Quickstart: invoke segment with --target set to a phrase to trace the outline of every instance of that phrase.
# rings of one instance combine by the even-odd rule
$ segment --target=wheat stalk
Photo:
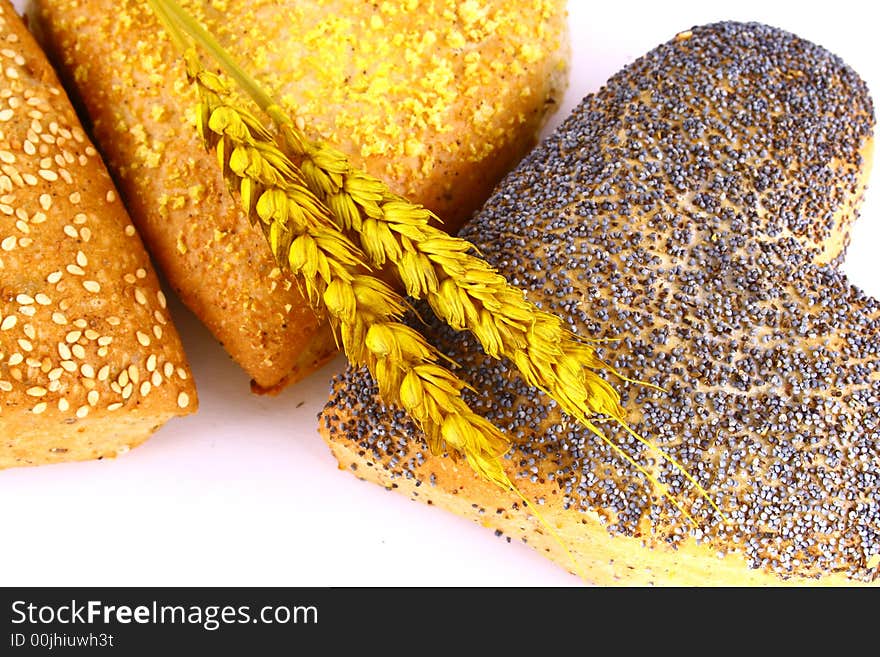
[[[473,245],[432,225],[438,219],[429,210],[393,193],[383,181],[353,167],[342,152],[308,139],[291,118],[225,52],[209,34],[169,0],[149,0],[171,14],[198,41],[202,43],[280,129],[284,147],[279,146],[257,118],[225,101],[228,91],[219,78],[202,70],[193,49],[187,59],[189,74],[200,90],[202,113],[200,128],[209,146],[216,148],[225,173],[237,175],[241,196],[250,217],[255,176],[272,168],[271,182],[277,186],[282,178],[296,183],[270,204],[274,212],[257,212],[275,257],[283,264],[285,248],[302,250],[309,232],[290,239],[288,216],[310,211],[311,223],[304,230],[331,231],[339,254],[350,260],[349,266],[393,266],[410,297],[426,300],[434,312],[454,329],[471,331],[489,356],[511,360],[528,384],[541,390],[641,472],[693,523],[692,518],[650,473],[604,434],[590,419],[598,415],[612,417],[631,435],[677,467],[723,518],[723,514],[695,479],[672,457],[629,428],[617,391],[593,369],[617,373],[598,358],[593,346],[566,328],[562,319],[537,307],[474,251]],[[459,396],[465,384],[436,363],[438,353],[416,332],[399,323],[389,331],[369,325],[370,319],[382,327],[400,319],[406,304],[384,284],[382,297],[374,299],[385,314],[368,305],[354,303],[349,272],[316,290],[314,280],[307,280],[306,288],[313,306],[326,308],[342,338],[343,346],[352,364],[367,364],[378,383],[383,398],[399,404],[421,423],[432,450],[440,450],[443,441],[461,451],[478,472],[505,487],[512,487],[498,461],[507,440],[496,427],[470,410]],[[436,393],[425,396],[425,383],[419,359],[431,357],[431,372],[443,372],[440,388],[450,397],[441,403]],[[316,274],[307,255],[291,256],[289,270],[296,274]],[[358,250],[341,231],[356,233],[362,246]],[[371,340],[367,359],[354,342]],[[226,157],[230,146],[242,153],[247,145],[249,156]],[[442,421],[434,412],[439,406],[449,413]],[[335,254],[317,251],[329,264]],[[370,345],[385,353],[382,361]],[[361,272],[361,283],[371,277]],[[288,155],[300,160],[299,168]]]

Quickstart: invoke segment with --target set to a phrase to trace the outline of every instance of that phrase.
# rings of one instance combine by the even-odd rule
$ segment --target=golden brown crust
[[[358,165],[387,180],[393,189],[433,209],[453,232],[482,202],[502,175],[528,150],[565,84],[567,55],[565,2],[546,0],[522,6],[499,0],[481,3],[432,0],[401,8],[399,3],[365,3],[345,1],[277,2],[182,2],[295,114],[303,118],[312,134],[346,151]],[[295,286],[279,274],[258,231],[250,227],[227,193],[212,156],[204,152],[192,123],[195,98],[186,84],[180,60],[144,2],[105,0],[39,0],[36,5],[47,45],[92,117],[94,134],[118,181],[133,217],[158,264],[180,296],[253,379],[255,388],[273,390],[302,378],[337,352],[328,328],[318,322]]]
[[[598,423],[608,439],[634,457],[642,472],[524,383],[511,367],[487,358],[471,339],[430,320],[425,330],[477,392],[466,399],[510,436],[512,445],[505,463],[511,479],[559,534],[585,579],[596,584],[727,585],[880,584],[880,433],[880,302],[850,285],[844,274],[823,263],[839,260],[867,179],[873,141],[874,109],[865,82],[833,54],[781,30],[757,24],[724,23],[694,28],[632,63],[576,108],[560,127],[514,171],[462,233],[505,275],[523,285],[544,308],[567,316],[580,334],[611,342],[600,350],[625,375],[663,387],[663,391],[617,380],[633,428],[684,465],[726,515],[718,515],[677,467],[641,445],[611,420]],[[527,543],[570,570],[576,567],[543,525],[523,509],[518,497],[478,480],[466,464],[428,453],[405,414],[382,404],[365,370],[341,373],[323,414],[321,431],[343,469],[418,500],[447,509]],[[696,528],[644,475],[650,472],[695,520]]]
[[[3,59],[0,90],[0,281],[0,468],[115,456],[142,442],[169,418],[196,411],[197,399],[190,370],[149,258],[94,147],[88,139],[55,74],[13,7],[4,0],[0,4],[0,55]]]

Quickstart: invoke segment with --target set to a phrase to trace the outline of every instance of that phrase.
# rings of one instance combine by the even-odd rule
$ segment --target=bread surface
[[[150,260],[99,156],[82,127],[51,66],[10,2],[0,0],[0,58],[0,225],[0,468],[112,457],[138,445],[170,418],[195,412],[197,397],[189,367]]]
[[[556,0],[532,2],[424,0],[401,3],[365,3],[348,0],[274,1],[235,0],[222,2],[181,1],[282,104],[303,121],[311,136],[344,150],[356,164],[386,181],[394,190],[433,210],[452,232],[481,205],[500,178],[534,145],[538,132],[566,85],[568,51],[565,1]],[[213,156],[205,152],[194,128],[195,95],[187,84],[180,59],[145,2],[130,0],[36,0],[35,14],[46,44],[90,115],[94,134],[120,186],[134,219],[157,263],[180,296],[253,379],[256,389],[275,390],[308,374],[337,352],[330,331],[309,309],[297,286],[279,272],[259,231],[250,226],[227,191]]]
[[[512,367],[486,358],[473,339],[430,322],[423,330],[461,367],[460,373],[476,390],[467,401],[508,433],[513,445],[506,461],[509,476],[563,540],[575,563],[517,497],[478,479],[464,462],[430,454],[403,412],[383,405],[366,371],[350,369],[336,378],[320,427],[341,468],[417,500],[455,512],[530,546],[597,585],[689,585],[876,584],[880,578],[880,303],[853,286],[834,265],[841,261],[868,175],[874,122],[873,106],[864,82],[834,54],[782,30],[754,23],[721,23],[688,29],[625,68],[575,109],[557,131],[510,175],[462,233],[512,282],[527,289],[529,298],[566,317],[579,335],[614,341],[600,344],[603,355],[621,374],[662,387],[663,391],[616,379],[633,429],[682,463],[724,512],[726,520],[716,513],[678,469],[631,438],[612,421],[599,422],[606,435],[652,473],[698,523],[696,527],[634,467],[521,380]]]

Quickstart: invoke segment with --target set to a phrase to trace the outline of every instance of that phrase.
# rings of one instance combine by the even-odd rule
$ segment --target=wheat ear
[[[210,51],[238,83],[279,128],[288,151],[299,160],[304,183],[335,217],[338,227],[357,234],[363,250],[374,267],[392,264],[411,298],[426,299],[434,312],[456,330],[468,330],[478,339],[488,356],[511,359],[527,382],[557,401],[565,410],[645,475],[693,523],[693,518],[650,473],[604,434],[592,421],[591,416],[602,415],[615,419],[628,433],[680,470],[719,514],[723,514],[705,490],[671,455],[652,444],[629,427],[617,391],[591,368],[617,373],[598,358],[592,345],[566,328],[561,318],[538,308],[484,260],[472,254],[474,247],[469,242],[450,235],[429,223],[437,219],[429,210],[391,192],[384,182],[352,166],[342,152],[308,139],[285,112],[207,33],[172,3],[166,3],[188,31]]]

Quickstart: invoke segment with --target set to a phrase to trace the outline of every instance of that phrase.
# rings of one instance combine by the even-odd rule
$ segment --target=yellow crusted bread
[[[320,427],[341,468],[424,503],[449,510],[529,545],[596,585],[688,585],[877,584],[880,569],[880,303],[849,284],[837,268],[868,176],[874,121],[873,105],[864,82],[835,55],[786,31],[754,23],[718,23],[685,31],[619,72],[597,93],[586,98],[554,134],[511,174],[462,233],[504,274],[543,306],[568,318],[580,336],[617,341],[602,345],[603,354],[620,373],[664,389],[617,381],[633,428],[680,463],[724,513],[717,513],[675,465],[644,447],[611,420],[598,425],[664,487],[656,490],[642,472],[524,383],[511,366],[488,359],[470,338],[433,324],[425,329],[475,389],[467,401],[508,433],[513,445],[505,462],[511,478],[571,552],[572,559],[519,498],[477,478],[466,463],[428,453],[405,414],[382,404],[367,373],[350,369],[337,377]],[[662,493],[677,499],[696,526]]]
[[[99,156],[82,127],[51,66],[13,6],[6,0],[0,0],[0,176],[0,468],[112,457],[138,445],[170,418],[194,412],[198,401],[187,361],[147,254]]]
[[[370,3],[347,0],[225,0],[221,2],[182,2],[291,114],[303,120],[311,135],[347,152],[354,163],[388,182],[393,190],[433,209],[452,232],[482,204],[498,181],[532,145],[567,82],[567,17],[563,0],[529,2],[434,0]],[[181,61],[146,2],[130,0],[36,0],[34,12],[47,46],[91,117],[94,135],[116,178],[145,242],[172,286],[252,378],[256,389],[271,390],[304,377],[337,352],[328,328],[314,317],[295,284],[280,275],[258,229],[251,228],[227,192],[214,158],[204,151],[194,128],[195,95],[186,82]]]

